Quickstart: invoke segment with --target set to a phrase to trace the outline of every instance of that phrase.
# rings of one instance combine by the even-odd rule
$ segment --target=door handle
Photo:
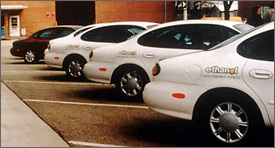
[[[91,50],[93,48],[91,47],[85,46],[87,47],[82,47],[86,50]]]
[[[155,56],[155,54],[153,53],[147,52],[149,53],[143,53],[143,56],[146,58],[154,58]]]
[[[257,70],[251,70],[249,74],[252,78],[261,79],[269,79],[273,77],[273,73],[269,71],[265,70],[259,70],[255,69]]]

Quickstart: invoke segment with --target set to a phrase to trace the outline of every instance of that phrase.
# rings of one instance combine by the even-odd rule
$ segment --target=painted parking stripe
[[[24,64],[24,66],[29,67],[48,67],[44,65],[46,64]],[[3,67],[9,67],[14,66],[23,65],[23,63],[21,64],[22,63],[16,64],[12,63],[14,64],[6,65],[0,65]],[[19,61],[17,60],[1,60],[4,61]]]
[[[37,81],[32,81],[16,80],[3,80],[4,83],[26,83],[41,84],[58,84],[65,85],[63,84],[67,85],[71,85],[69,84],[76,85],[108,85],[112,86],[109,84],[95,83],[91,82],[87,83],[79,82],[53,82]]]
[[[28,70],[24,71],[25,70],[19,71],[10,71],[6,70],[8,71],[2,71],[2,73],[23,73],[21,72],[26,73],[35,73],[33,72],[38,73],[65,73],[65,71],[53,71],[55,70],[51,71],[51,70],[46,71],[42,70],[44,71],[39,70],[41,71],[26,71]]]
[[[130,147],[128,146],[120,146],[116,145],[106,144],[92,143],[85,142],[75,141],[68,141],[69,144],[72,144],[80,146],[95,147]]]
[[[28,99],[23,99],[23,101],[30,102],[35,102],[50,103],[61,104],[76,105],[92,106],[110,107],[126,108],[144,109],[149,109],[149,107],[145,106],[128,105],[124,105],[112,104],[108,104],[92,103],[88,103],[74,102],[60,101],[44,100]]]

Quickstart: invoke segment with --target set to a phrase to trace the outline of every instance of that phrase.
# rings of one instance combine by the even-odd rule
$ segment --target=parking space
[[[152,111],[140,100],[128,100],[122,97],[115,91],[115,86],[106,84],[96,83],[88,81],[72,81],[67,78],[65,72],[60,70],[50,68],[42,61],[37,64],[24,64],[23,59],[12,57],[9,53],[12,41],[1,41],[1,81],[8,87],[43,120],[72,147],[106,147],[120,146],[141,147],[153,147],[202,146],[218,146],[214,143],[209,143],[206,138],[199,139],[200,132],[193,127],[190,121],[183,120],[163,115]],[[263,146],[273,146],[273,132],[270,132],[268,135],[258,137],[264,142],[255,144]]]

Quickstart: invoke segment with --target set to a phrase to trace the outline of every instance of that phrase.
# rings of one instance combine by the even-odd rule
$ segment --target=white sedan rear
[[[160,61],[153,69],[153,73],[155,76],[153,81],[146,85],[143,94],[144,102],[154,111],[179,118],[197,121],[203,133],[209,133],[208,138],[231,144],[249,140],[252,136],[261,136],[257,131],[261,130],[262,125],[271,127],[274,126],[274,22],[254,29],[250,32],[237,35],[205,52],[200,52],[168,59]]]

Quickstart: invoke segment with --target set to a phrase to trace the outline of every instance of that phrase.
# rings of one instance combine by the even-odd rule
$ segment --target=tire
[[[39,58],[38,57],[35,53],[34,51],[30,50],[26,51],[26,53],[24,55],[24,59],[25,63],[30,63],[28,64],[37,63],[39,62]]]
[[[73,56],[71,57],[67,60],[66,61],[64,66],[66,73],[67,77],[69,77],[71,79],[77,80],[82,79],[86,78],[85,77],[83,73],[83,68],[86,63],[87,63],[86,60],[85,60],[78,56]]]
[[[256,105],[252,100],[247,98],[243,95],[231,95],[235,93],[227,94],[217,95],[211,96],[212,99],[207,98],[205,101],[210,101],[205,104],[200,108],[204,108],[199,115],[200,121],[197,125],[203,125],[200,127],[203,134],[204,133],[202,138],[209,137],[209,140],[215,143],[219,146],[246,146],[252,142],[248,139],[253,139],[256,134],[257,136],[260,132],[260,130],[263,126],[263,122],[262,117]]]
[[[144,90],[144,86],[150,81],[146,73],[141,68],[130,66],[128,66],[121,69],[120,70],[116,78],[115,83],[116,88],[117,88],[121,95],[127,98],[132,99],[136,99],[141,98],[143,90]]]

